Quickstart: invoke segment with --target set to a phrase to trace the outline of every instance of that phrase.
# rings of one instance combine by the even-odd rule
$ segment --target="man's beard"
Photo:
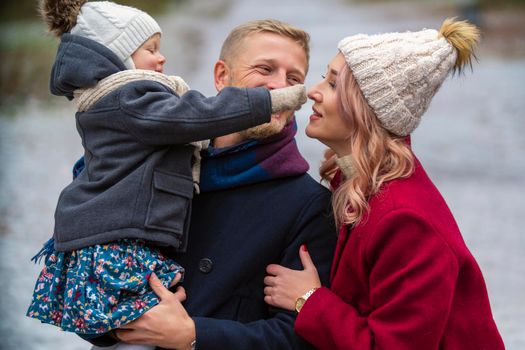
[[[293,119],[293,112],[290,115],[286,117],[282,115],[278,118],[272,118],[270,122],[263,124],[241,131],[240,134],[244,139],[263,139],[279,133],[283,130],[286,125]],[[291,113],[289,112],[283,112],[286,113]]]
[[[278,118],[274,118],[272,117],[270,122],[253,127],[239,132],[239,134],[243,140],[252,139],[263,139],[279,133],[283,130],[286,125],[293,119],[294,112],[287,112],[281,112],[281,114],[286,114],[291,113],[288,115],[282,115]],[[228,82],[227,86],[241,86],[235,83],[236,81],[232,70],[228,78]]]

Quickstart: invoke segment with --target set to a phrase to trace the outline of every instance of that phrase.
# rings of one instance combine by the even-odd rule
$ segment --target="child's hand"
[[[305,88],[303,84],[298,84],[289,87],[270,90],[272,109],[272,113],[277,113],[285,111],[294,110],[298,110],[307,100]]]
[[[176,89],[175,92],[180,96],[181,96],[189,90],[190,90],[190,87],[189,86],[181,77],[177,76],[169,76],[169,79],[176,85]]]

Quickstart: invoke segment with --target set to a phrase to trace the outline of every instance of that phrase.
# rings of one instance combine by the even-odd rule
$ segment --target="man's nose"
[[[270,76],[269,81],[266,85],[268,89],[274,89],[281,88],[289,86],[287,80],[286,73],[276,72]]]

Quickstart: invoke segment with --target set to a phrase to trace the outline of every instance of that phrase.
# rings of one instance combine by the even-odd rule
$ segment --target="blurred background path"
[[[471,1],[409,1],[405,2],[328,0],[245,0],[181,1],[176,4],[169,1],[156,16],[163,28],[163,51],[168,60],[165,72],[183,76],[190,85],[206,94],[215,94],[212,82],[212,69],[223,39],[234,26],[251,19],[276,18],[306,29],[312,36],[311,64],[306,84],[310,85],[318,80],[336,51],[337,42],[344,36],[361,32],[370,33],[438,28],[445,17],[457,15],[470,17],[482,26],[485,35],[473,72],[447,81],[436,97],[412,139],[413,148],[451,207],[468,245],[478,261],[486,279],[495,319],[509,350],[525,349],[525,237],[522,233],[522,219],[525,215],[525,122],[523,118],[525,106],[525,15],[523,1],[509,9],[480,6]],[[0,299],[0,349],[89,349],[88,345],[77,337],[24,317],[40,267],[28,261],[52,232],[54,207],[60,191],[71,179],[70,168],[82,152],[75,127],[73,106],[47,92],[47,81],[56,41],[43,35],[44,27],[39,21],[2,26],[0,32],[2,93],[0,111],[0,276],[3,289]],[[299,128],[298,143],[311,165],[310,173],[315,177],[323,148],[321,144],[306,138],[303,131],[311,111],[309,102],[297,114]],[[159,2],[135,1],[134,5],[143,8]],[[26,54],[18,60],[11,52],[21,52]],[[31,61],[37,50],[39,59]]]

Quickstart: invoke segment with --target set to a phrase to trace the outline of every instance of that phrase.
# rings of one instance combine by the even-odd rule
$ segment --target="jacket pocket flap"
[[[159,190],[189,198],[193,198],[193,183],[192,178],[174,174],[169,174],[156,171],[154,173],[154,187]]]

